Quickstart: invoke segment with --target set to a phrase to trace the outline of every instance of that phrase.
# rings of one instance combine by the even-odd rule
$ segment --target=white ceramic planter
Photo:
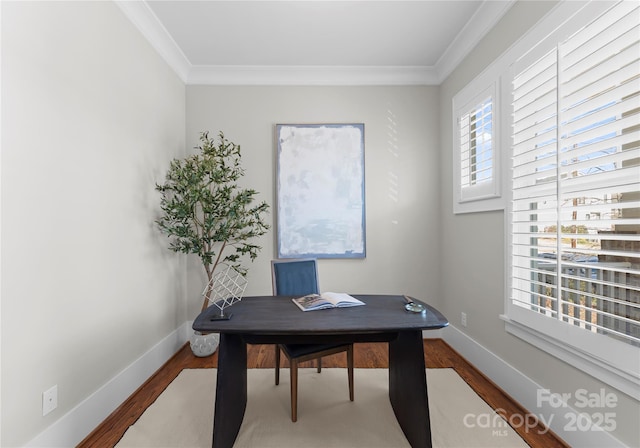
[[[190,346],[195,356],[200,357],[206,357],[211,355],[217,350],[219,343],[219,334],[217,333],[203,334],[199,332],[195,331],[191,334],[190,342]]]

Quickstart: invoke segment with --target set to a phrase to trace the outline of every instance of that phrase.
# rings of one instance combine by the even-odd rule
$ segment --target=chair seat
[[[308,355],[340,347],[346,344],[282,344],[281,346],[284,350],[288,358],[299,358]]]

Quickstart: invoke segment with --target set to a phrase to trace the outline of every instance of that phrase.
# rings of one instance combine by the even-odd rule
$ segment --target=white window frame
[[[500,74],[499,65],[493,64],[455,95],[452,101],[453,122],[453,210],[455,214],[500,210],[505,208],[504,196],[502,190],[502,161],[500,125]],[[466,168],[462,153],[466,150],[460,138],[460,123],[466,115],[470,114],[487,99],[491,99],[492,104],[491,169],[491,178],[480,183],[463,187],[462,175]]]
[[[506,258],[507,271],[505,289],[505,314],[501,317],[505,322],[506,331],[551,354],[636,399],[640,399],[640,373],[637,368],[640,358],[638,348],[620,341],[551,319],[512,303],[511,296],[511,250],[512,246],[511,231],[511,187],[510,182],[505,195],[508,206],[505,214]],[[614,2],[592,1],[586,5],[581,2],[562,2],[501,57],[501,66],[509,65],[518,58],[529,51],[546,38],[558,41],[573,31],[572,26],[576,26],[596,17],[602,12],[612,6]],[[506,105],[510,94],[509,82],[502,82],[501,96],[504,100],[501,119],[506,123],[511,123],[510,113],[511,109]],[[503,80],[510,80],[509,71],[505,69]],[[505,179],[511,179],[511,173],[505,173]],[[508,132],[506,129],[503,136],[505,143]]]

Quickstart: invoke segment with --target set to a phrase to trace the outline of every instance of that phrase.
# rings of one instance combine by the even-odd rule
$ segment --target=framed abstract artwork
[[[365,225],[364,124],[276,124],[277,155],[276,181],[277,201],[277,252],[279,258],[362,258],[366,256]]]

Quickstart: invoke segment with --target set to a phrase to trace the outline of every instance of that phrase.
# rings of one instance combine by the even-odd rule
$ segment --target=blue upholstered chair
[[[293,422],[297,422],[297,402],[298,364],[302,362],[317,359],[317,372],[321,373],[321,357],[346,351],[347,355],[349,394],[350,400],[354,401],[353,358],[353,344],[280,344],[275,347],[276,368],[275,373],[275,384],[279,385],[280,352],[284,353],[290,364],[291,402],[291,418]],[[317,266],[315,259],[296,259],[294,260],[272,260],[272,278],[273,294],[280,296],[293,296],[298,297],[314,293],[319,293]],[[321,318],[322,311],[318,311],[318,318]]]

